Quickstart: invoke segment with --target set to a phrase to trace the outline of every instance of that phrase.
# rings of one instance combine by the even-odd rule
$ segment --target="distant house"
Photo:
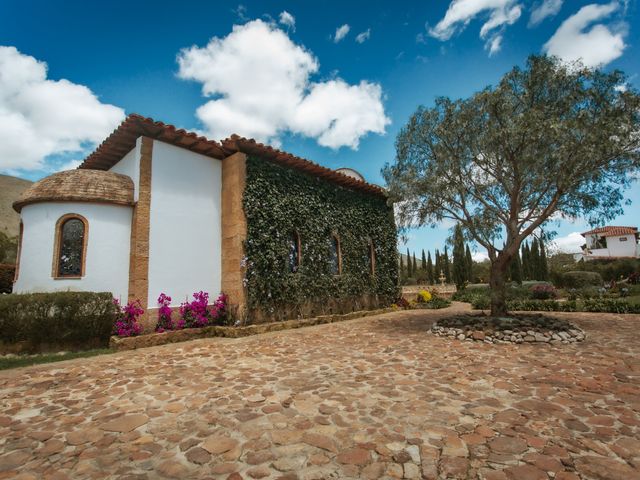
[[[601,259],[632,258],[636,258],[640,257],[638,245],[638,240],[639,236],[637,227],[619,226],[604,226],[580,234],[585,238],[586,243],[582,247],[582,258],[586,260]]]

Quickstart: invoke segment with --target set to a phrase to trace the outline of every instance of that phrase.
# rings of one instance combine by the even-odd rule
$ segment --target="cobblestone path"
[[[152,479],[159,478],[265,479],[378,478],[440,478],[501,480],[640,479],[640,315],[566,314],[587,332],[587,341],[572,345],[493,345],[437,338],[428,331],[435,318],[465,308],[458,304],[444,311],[409,311],[240,339],[207,339],[60,363],[0,372],[0,478],[39,479],[94,478]]]

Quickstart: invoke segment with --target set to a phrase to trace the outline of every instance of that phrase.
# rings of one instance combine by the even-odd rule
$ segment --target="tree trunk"
[[[491,316],[507,316],[506,295],[506,279],[509,262],[504,258],[499,258],[492,262],[491,267],[489,285],[490,283],[491,305]]]

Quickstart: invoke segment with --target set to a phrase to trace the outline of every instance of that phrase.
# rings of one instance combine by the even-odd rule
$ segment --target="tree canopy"
[[[593,224],[613,219],[623,211],[623,190],[629,187],[640,164],[640,94],[626,85],[626,76],[621,72],[587,68],[577,63],[566,64],[547,56],[530,56],[524,68],[515,67],[503,77],[497,86],[487,88],[466,99],[454,100],[444,97],[438,98],[432,108],[419,107],[399,133],[396,142],[396,161],[384,167],[383,172],[392,200],[397,204],[397,217],[401,227],[436,224],[448,218],[460,223],[466,236],[486,248],[491,262],[492,314],[505,314],[504,285],[505,275],[523,240],[546,224],[553,217],[585,217]]]

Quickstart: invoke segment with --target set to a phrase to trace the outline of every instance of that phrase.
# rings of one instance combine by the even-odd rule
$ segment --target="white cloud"
[[[573,232],[565,236],[556,238],[552,241],[550,246],[552,251],[556,251],[562,253],[577,253],[581,252],[581,247],[585,242],[585,240],[579,232]]]
[[[540,3],[535,5],[531,13],[528,25],[529,27],[533,27],[539,24],[548,17],[552,17],[556,15],[560,10],[563,4],[563,0],[544,0]]]
[[[14,47],[0,45],[0,170],[36,170],[44,167],[45,158],[50,155],[71,152],[84,152],[89,144],[94,144],[104,139],[124,117],[124,111],[114,106],[101,103],[87,87],[64,80],[47,80],[47,64],[20,52]]]
[[[344,39],[349,32],[351,27],[347,24],[343,24],[343,25],[337,28],[335,34],[333,38],[334,42],[337,43]]]
[[[282,11],[279,16],[279,23],[295,31],[295,17],[287,11]]]
[[[79,166],[82,162],[82,160],[69,160],[58,167],[56,170],[59,171],[73,170],[79,167]]]
[[[491,40],[489,44],[488,43],[489,56],[491,56],[500,51],[501,47],[502,37],[501,35],[495,35]]]
[[[357,148],[361,137],[371,132],[383,134],[389,121],[384,112],[382,90],[379,84],[362,81],[356,85],[350,85],[338,77],[326,82],[312,82],[309,77],[318,72],[319,64],[315,56],[303,47],[292,42],[285,32],[261,20],[255,20],[244,25],[234,27],[232,32],[224,38],[213,37],[205,47],[191,46],[178,54],[179,77],[201,82],[203,94],[214,98],[198,108],[196,114],[206,127],[208,135],[214,138],[224,138],[233,132],[265,142],[277,142],[280,135],[287,131],[316,138],[319,144],[332,148],[346,146]]]
[[[479,263],[488,260],[489,258],[488,254],[484,251],[476,251],[472,252],[472,260]]]
[[[483,15],[486,19],[480,30],[480,38],[488,39],[485,46],[491,54],[498,51],[502,40],[500,34],[506,26],[514,23],[519,19],[522,9],[516,0],[452,0],[443,18],[432,28],[428,29],[429,35],[442,41],[449,40],[454,34],[465,29],[474,18]]]
[[[575,14],[565,20],[543,48],[546,53],[559,57],[566,61],[581,60],[586,66],[593,67],[606,64],[621,56],[626,46],[624,42],[626,24],[622,23],[617,25],[615,32],[600,22],[587,29],[593,23],[608,17],[620,7],[619,3],[612,2],[608,4],[591,4],[583,7]]]
[[[367,29],[366,31],[359,33],[356,37],[356,42],[361,44],[363,43],[370,38],[370,29]]]

